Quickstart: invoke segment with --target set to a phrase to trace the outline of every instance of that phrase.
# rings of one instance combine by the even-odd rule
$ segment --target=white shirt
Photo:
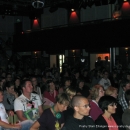
[[[111,83],[109,79],[106,79],[102,78],[99,82],[99,84],[103,86],[105,90],[110,86],[111,86]]]
[[[38,107],[42,105],[42,102],[38,94],[32,93],[31,94],[31,98],[29,99],[23,95],[23,94],[19,96],[19,97],[15,99],[14,104],[14,110],[16,111],[21,110],[23,111],[26,118],[29,119],[33,120],[34,121],[38,119],[39,117],[39,113],[38,109],[39,111]],[[31,104],[30,102],[31,100]]]
[[[7,114],[4,106],[3,103],[0,103],[0,119],[4,122],[8,123],[8,115]]]

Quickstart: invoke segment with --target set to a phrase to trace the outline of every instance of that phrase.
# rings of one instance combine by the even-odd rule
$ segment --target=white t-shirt
[[[111,86],[111,83],[109,79],[106,79],[102,78],[99,82],[99,84],[103,86],[105,90],[110,86]]]
[[[31,94],[31,98],[29,99],[23,95],[23,94],[19,96],[19,97],[15,99],[14,104],[14,110],[17,111],[21,110],[23,111],[26,118],[29,119],[33,120],[34,121],[38,119],[40,115],[39,116],[39,112],[38,109],[39,111],[38,107],[42,105],[42,102],[38,94],[32,93]]]
[[[4,106],[3,103],[0,103],[0,119],[4,122],[8,123],[8,115],[7,114]]]

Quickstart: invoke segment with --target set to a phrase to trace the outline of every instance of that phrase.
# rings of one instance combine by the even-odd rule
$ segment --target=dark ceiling
[[[114,4],[117,0],[0,0],[0,15],[12,15],[10,16],[14,15],[25,16],[29,16],[35,13],[35,14],[42,15],[40,14],[44,13],[44,8],[50,7],[50,12],[54,12],[55,11],[59,8],[71,9],[73,6],[75,9],[79,9],[89,7],[89,9],[92,5],[96,4],[94,5],[98,6],[110,4]],[[43,8],[39,8],[37,9],[32,6],[32,2],[34,2],[35,1],[43,1],[45,3]]]

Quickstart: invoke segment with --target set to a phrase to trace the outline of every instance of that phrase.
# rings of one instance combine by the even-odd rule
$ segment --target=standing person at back
[[[32,93],[33,89],[33,87],[31,81],[28,79],[26,79],[22,81],[21,84],[22,93],[19,97],[15,99],[14,104],[14,109],[17,115],[19,120],[22,121],[26,120],[30,120],[34,121],[38,119],[42,113],[43,112],[41,99],[40,98],[38,94]]]
[[[104,88],[105,91],[110,85],[111,87],[111,83],[108,77],[109,77],[109,74],[107,70],[105,70],[101,73],[103,73],[103,77],[101,79],[98,84],[102,85]]]

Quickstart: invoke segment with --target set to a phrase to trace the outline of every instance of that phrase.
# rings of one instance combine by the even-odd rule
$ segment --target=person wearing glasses
[[[28,79],[24,79],[26,80],[22,80],[21,85],[22,93],[19,97],[15,99],[14,104],[14,109],[17,115],[19,120],[21,121],[30,120],[33,122],[37,120],[39,118],[43,111],[42,104],[42,102],[39,95],[31,92],[33,92],[33,87],[31,81]]]
[[[115,97],[117,101],[117,105],[116,112],[112,115],[115,116],[119,116],[117,117],[122,118],[123,111],[122,107],[119,103],[119,102],[117,98],[118,94],[118,89],[112,86],[111,86],[107,88],[105,92],[105,95],[109,95],[114,97],[114,99]]]
[[[99,99],[103,96],[104,96],[104,90],[102,86],[100,85],[97,85],[93,86],[90,92],[91,94],[90,107],[91,105],[90,113],[89,113],[93,120],[95,121],[98,117],[101,113],[102,115],[102,110],[100,108],[98,104]]]
[[[96,130],[96,127],[94,122],[92,118],[90,116],[89,118],[89,113],[90,109],[89,102],[87,98],[81,95],[77,95],[73,97],[71,101],[71,106],[73,107],[74,111],[74,112],[73,116],[69,116],[71,117],[67,119],[64,125],[61,130]]]
[[[96,122],[95,120],[97,130],[125,130],[125,128],[122,122],[121,118],[119,118],[115,116],[112,115],[116,112],[117,105],[117,101],[116,98],[106,95],[108,96],[102,96],[99,101],[98,104],[101,109],[102,109],[103,113],[103,114],[100,115],[96,120]]]
[[[59,93],[56,97],[56,102],[52,107],[45,110],[44,111],[38,120],[34,123],[30,129],[31,130],[61,130],[61,129],[64,124],[64,116],[63,111],[66,110],[69,104],[69,98],[67,94],[65,93],[61,93],[60,95]]]

